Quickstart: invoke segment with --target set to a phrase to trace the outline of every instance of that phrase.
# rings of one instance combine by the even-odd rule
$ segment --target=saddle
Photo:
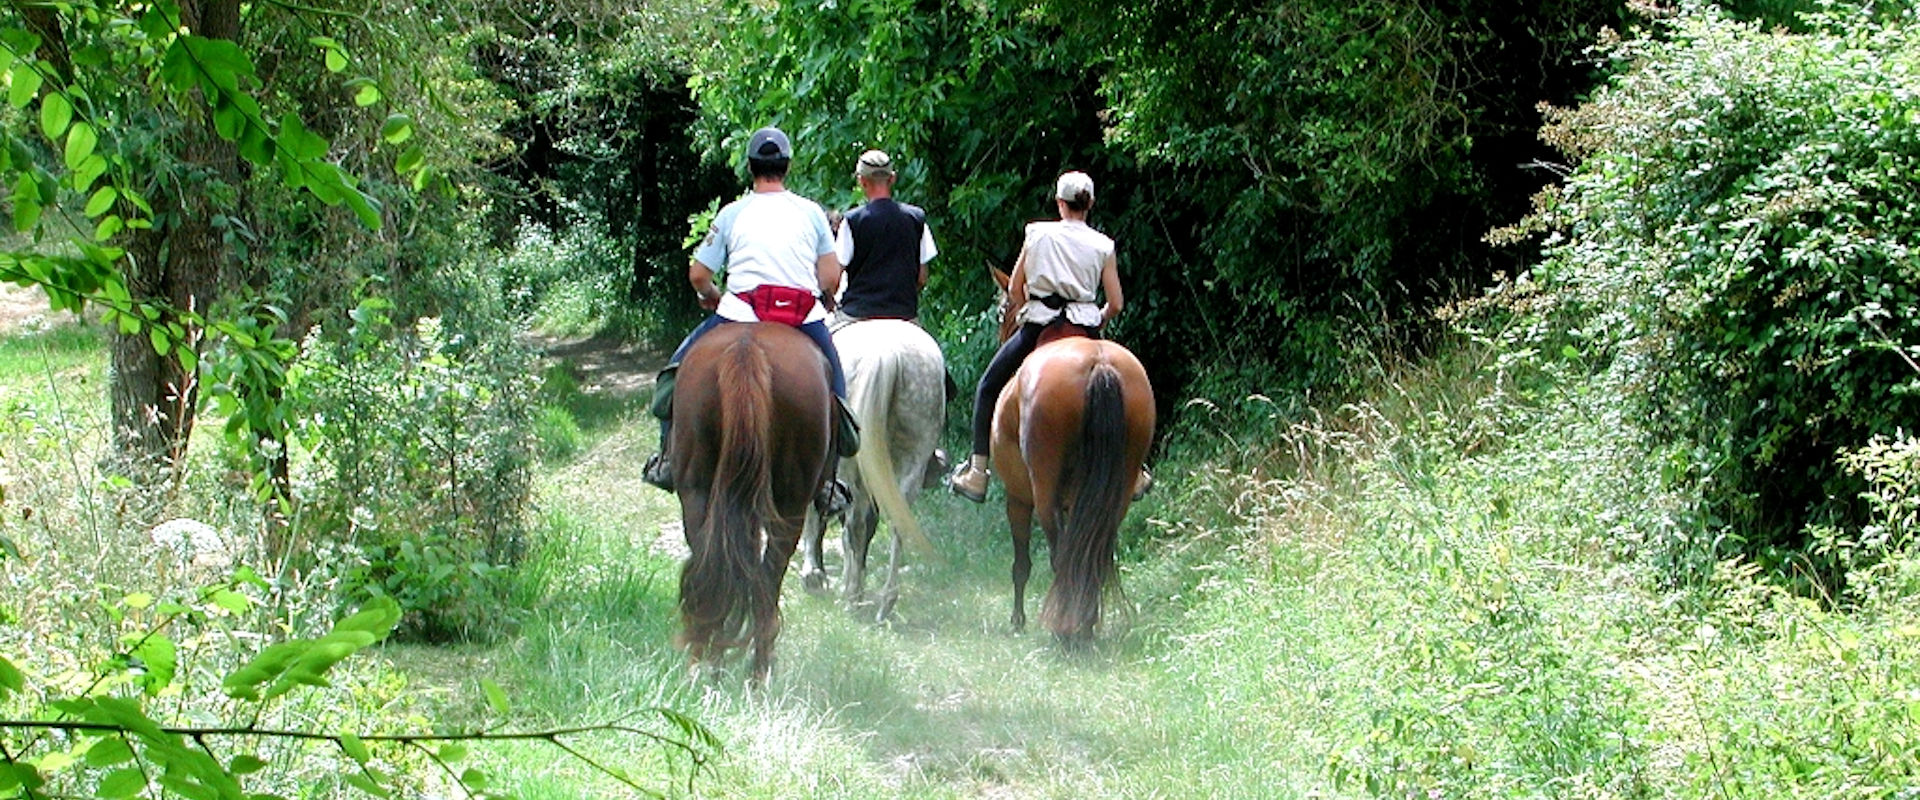
[[[1069,338],[1080,337],[1098,339],[1102,338],[1098,328],[1078,325],[1069,321],[1062,315],[1043,327],[1037,338],[1035,348],[1060,340]]]

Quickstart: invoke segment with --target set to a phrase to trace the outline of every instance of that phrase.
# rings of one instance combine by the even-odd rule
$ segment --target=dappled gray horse
[[[865,602],[864,586],[867,556],[882,513],[894,533],[887,580],[881,592],[876,620],[885,620],[898,597],[897,579],[904,544],[929,553],[932,547],[908,506],[920,490],[928,462],[944,426],[944,359],[935,340],[916,324],[902,320],[875,319],[853,323],[835,332],[834,339],[847,375],[849,407],[862,426],[860,454],[844,462],[840,471],[852,490],[852,501],[844,521],[842,595],[847,605],[856,607]],[[803,536],[801,576],[808,591],[823,592],[826,586],[821,543],[824,526],[817,514],[809,514]]]

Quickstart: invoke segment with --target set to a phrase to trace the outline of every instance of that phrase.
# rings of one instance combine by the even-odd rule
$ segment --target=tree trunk
[[[190,348],[198,355],[202,337],[199,327],[178,317],[180,310],[204,315],[225,280],[234,273],[233,255],[214,217],[238,214],[241,171],[236,145],[218,137],[207,114],[198,114],[184,126],[179,148],[181,181],[162,188],[152,199],[156,224],[152,229],[135,231],[129,244],[128,288],[134,300],[158,303],[164,308],[158,324],[179,323],[187,335],[173,343],[174,348]],[[117,451],[127,475],[145,483],[161,479],[186,452],[192,429],[198,393],[198,382],[173,351],[164,357],[156,351],[146,329],[133,334],[116,334],[112,346],[112,410]],[[239,0],[184,0],[179,7],[184,26],[195,34],[233,40],[239,32]]]

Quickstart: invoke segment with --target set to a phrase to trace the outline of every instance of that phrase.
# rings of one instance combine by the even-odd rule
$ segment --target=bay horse
[[[717,659],[733,646],[752,644],[752,682],[764,686],[770,673],[774,643],[782,627],[778,604],[781,585],[815,492],[827,477],[833,438],[831,399],[825,358],[807,336],[784,324],[739,322],[719,326],[699,339],[683,359],[673,400],[672,459],[689,556],[681,572],[679,604],[683,627],[675,642],[686,649],[693,668]]]
[[[1040,620],[1062,643],[1072,646],[1089,642],[1101,617],[1102,595],[1116,576],[1115,553],[1119,527],[1132,502],[1135,483],[1151,445],[1156,423],[1154,398],[1146,370],[1131,352],[1115,342],[1081,336],[1051,338],[1044,333],[1039,346],[1027,357],[997,399],[993,417],[991,463],[1006,488],[1008,520],[1014,545],[1012,626],[1017,632],[1025,627],[1024,595],[1031,568],[1031,527],[1036,518],[1047,537],[1054,577],[1043,603]],[[1000,340],[1004,342],[1018,327],[1017,309],[1007,291],[1009,275],[993,269],[1002,297]]]
[[[925,554],[933,549],[908,505],[921,489],[928,463],[945,425],[945,361],[935,340],[915,323],[894,319],[870,319],[849,324],[833,334],[847,376],[849,408],[862,425],[862,449],[839,470],[851,489],[852,499],[844,519],[842,599],[852,609],[865,603],[866,561],[882,515],[894,533],[886,581],[881,591],[874,621],[886,621],[897,599],[903,544]],[[809,592],[824,592],[827,577],[822,565],[822,540],[826,523],[816,513],[809,513],[802,541],[802,579]]]

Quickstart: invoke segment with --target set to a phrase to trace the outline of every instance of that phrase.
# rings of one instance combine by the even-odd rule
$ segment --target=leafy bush
[[[499,263],[499,282],[510,312],[541,330],[562,334],[584,333],[619,310],[617,306],[627,298],[633,276],[619,243],[610,238],[598,220],[589,219],[573,224],[556,234],[538,223],[523,220],[517,242]]]
[[[496,616],[497,568],[514,561],[524,549],[525,513],[530,502],[535,378],[530,354],[505,338],[469,338],[447,330],[437,318],[422,319],[410,329],[397,327],[386,315],[390,305],[377,297],[364,300],[352,314],[354,325],[337,338],[318,328],[310,335],[295,370],[297,432],[313,460],[310,484],[297,493],[311,499],[300,521],[301,529],[339,543],[341,560],[322,560],[322,567],[336,569],[348,596],[391,595],[409,612],[407,631],[430,636],[465,633]]]
[[[1707,524],[1726,531],[1726,543],[1779,567],[1806,554],[1808,523],[1855,526],[1865,519],[1862,478],[1840,467],[1838,455],[1910,423],[1920,411],[1920,372],[1914,361],[1920,339],[1920,265],[1910,250],[1920,231],[1920,74],[1914,12],[1883,22],[1847,4],[1832,3],[1830,14],[1806,18],[1809,34],[1765,30],[1692,5],[1647,36],[1605,43],[1621,74],[1578,109],[1552,111],[1542,135],[1580,162],[1564,187],[1541,194],[1537,211],[1512,232],[1548,231],[1546,257],[1532,276],[1551,294],[1558,328],[1610,360],[1654,440],[1680,446],[1674,478],[1701,487]]]

